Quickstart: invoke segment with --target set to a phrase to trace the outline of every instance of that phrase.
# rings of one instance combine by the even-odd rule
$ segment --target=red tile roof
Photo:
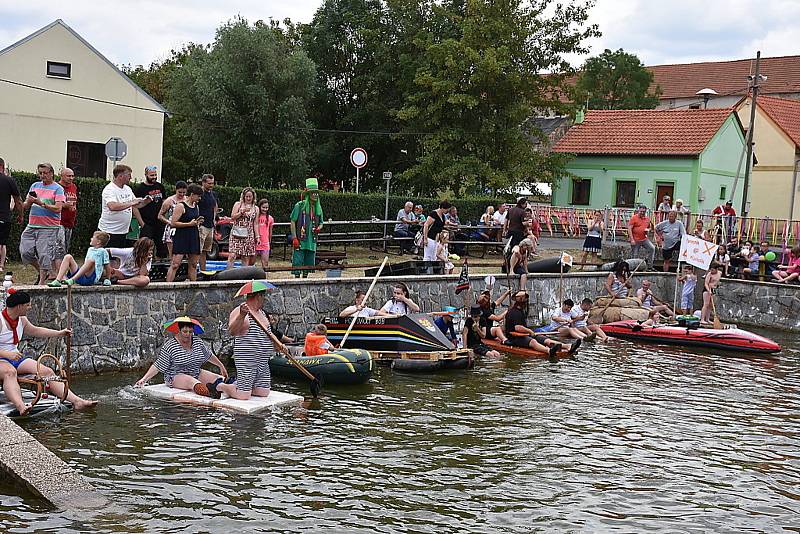
[[[800,146],[800,101],[783,99],[773,97],[759,96],[757,100],[757,105],[786,133],[797,146]]]
[[[665,99],[695,97],[696,92],[704,88],[712,88],[721,95],[746,95],[748,86],[747,76],[755,71],[755,58],[729,61],[647,66],[654,75],[654,83],[662,88],[661,100]],[[760,93],[766,94],[800,93],[800,55],[777,57],[761,57],[760,72],[769,78],[760,84]]]
[[[733,109],[719,109],[697,110],[678,109],[674,110],[592,110],[587,112],[584,122],[573,126],[567,133],[553,148],[554,152],[602,155],[623,155],[694,156],[700,154],[728,117],[733,113]]]

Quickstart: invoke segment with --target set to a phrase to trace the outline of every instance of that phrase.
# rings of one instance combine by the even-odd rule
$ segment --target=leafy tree
[[[662,89],[657,86],[651,90],[653,82],[653,73],[646,68],[636,55],[624,52],[622,48],[614,51],[607,49],[598,56],[587,59],[582,68],[582,72],[577,82],[575,90],[575,102],[587,102],[590,109],[654,109],[658,104]]]
[[[307,114],[314,93],[316,74],[314,64],[297,44],[296,32],[293,26],[284,31],[274,22],[258,21],[252,25],[242,18],[237,18],[219,27],[212,46],[192,48],[182,65],[171,73],[167,87],[169,109],[182,118],[179,123],[180,133],[188,140],[192,153],[200,164],[224,177],[229,184],[274,187],[284,183],[293,186],[301,184],[309,169],[309,132],[312,126]]]
[[[431,15],[415,41],[421,57],[414,80],[415,84],[399,114],[407,132],[424,132],[415,164],[404,173],[415,193],[426,194],[449,189],[456,195],[509,188],[516,184],[549,181],[562,170],[564,161],[561,156],[536,151],[521,125],[535,112],[562,107],[555,91],[571,69],[564,55],[585,52],[584,39],[598,34],[595,26],[586,24],[590,4],[579,2],[555,3],[550,0],[493,0],[449,0],[444,2],[431,2]],[[561,74],[542,76],[547,71]]]

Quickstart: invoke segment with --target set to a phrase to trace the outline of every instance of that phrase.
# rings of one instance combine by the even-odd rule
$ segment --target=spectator
[[[498,206],[493,215],[493,220],[495,226],[499,227],[497,234],[498,234],[498,240],[502,239],[502,229],[504,228],[507,216],[507,208],[505,203],[498,204]]]
[[[61,225],[63,228],[64,237],[63,235],[64,249],[65,253],[69,251],[72,235],[76,222],[78,191],[77,185],[74,182],[74,173],[72,169],[64,167],[60,172],[60,179],[58,183],[62,186],[66,199],[61,214]]]
[[[166,282],[173,282],[184,256],[187,255],[187,275],[190,281],[196,280],[200,249],[199,228],[202,224],[204,218],[200,215],[198,204],[203,193],[202,188],[195,183],[188,186],[186,199],[175,205],[170,222],[171,227],[176,228],[172,240],[172,249],[173,253],[166,277]]]
[[[784,283],[788,283],[793,281],[800,277],[800,246],[795,246],[790,252],[788,264],[782,265],[777,265],[777,269],[773,270],[772,275],[778,282]]]
[[[525,209],[527,206],[527,197],[520,197],[517,201],[516,205],[509,210],[506,219],[503,233],[510,239],[509,248],[513,248],[526,237],[526,231],[524,227],[525,213]]]
[[[715,257],[712,261],[716,262],[720,271],[722,276],[728,276],[730,261],[730,257],[728,253],[725,245],[719,245]]]
[[[520,289],[525,291],[527,284],[528,267],[529,255],[533,247],[533,245],[530,239],[523,239],[519,244],[511,249],[511,254],[509,260],[509,272],[513,274],[520,275]]]
[[[257,225],[259,213],[255,191],[250,187],[245,187],[240,194],[240,199],[234,205],[231,212],[231,216],[234,221],[229,238],[229,252],[226,269],[232,268],[236,259],[241,258],[243,266],[254,265],[256,249],[258,242]]]
[[[697,237],[706,241],[710,241],[710,237],[708,233],[704,228],[703,220],[698,218],[695,223],[695,227],[693,232],[693,236]]]
[[[151,238],[155,244],[155,254],[157,258],[166,257],[167,249],[163,241],[165,226],[163,222],[158,218],[166,193],[164,185],[158,181],[158,171],[156,165],[147,165],[144,170],[145,180],[136,186],[135,193],[138,198],[149,198],[150,202],[139,209],[140,214],[143,224],[140,232],[140,236]]]
[[[678,214],[676,210],[671,210],[667,215],[667,219],[657,224],[655,228],[656,238],[662,250],[663,266],[663,272],[669,272],[670,267],[670,263],[674,255],[679,253],[682,239],[686,232],[684,225],[678,218]]]
[[[200,247],[200,270],[205,270],[207,254],[211,252],[214,240],[214,229],[216,216],[218,212],[218,201],[213,191],[215,183],[215,177],[211,174],[203,174],[201,182],[203,190],[203,194],[198,204],[200,214],[203,218],[203,224],[199,227]]]
[[[599,210],[595,210],[593,214],[593,218],[587,226],[587,234],[584,241],[583,248],[583,254],[581,260],[581,264],[586,264],[588,254],[596,254],[599,261],[602,250],[602,239],[605,229],[605,223],[603,219],[603,212]]]
[[[449,210],[445,215],[445,224],[446,228],[450,233],[453,241],[464,241],[468,240],[469,236],[458,229],[461,224],[456,206],[451,206]],[[452,246],[453,252],[459,255],[464,255],[465,251],[465,245],[460,243],[454,243]]]
[[[163,242],[167,249],[168,257],[172,257],[172,240],[175,230],[171,225],[171,219],[176,203],[183,201],[185,197],[187,188],[187,183],[183,181],[178,181],[175,186],[177,190],[175,194],[166,198],[162,204],[158,217],[164,226]]]
[[[730,265],[728,275],[731,277],[737,277],[747,265],[748,260],[740,255],[742,248],[740,245],[738,237],[732,234],[726,245],[727,252],[730,257]]]
[[[631,247],[631,257],[637,257],[641,249],[645,249],[647,255],[645,259],[648,269],[652,268],[655,252],[655,247],[648,237],[651,226],[651,221],[646,215],[646,209],[644,205],[639,205],[635,213],[630,219],[628,223],[629,240]]]
[[[413,239],[407,239],[415,236],[411,231],[410,227],[416,220],[413,203],[409,201],[405,203],[404,208],[398,211],[396,219],[398,221],[394,228],[393,235],[398,238],[403,238],[400,242],[400,247],[401,253],[409,253],[413,248]]]
[[[414,213],[417,224],[423,224],[426,217],[424,214],[423,210],[423,206],[419,204],[417,204],[414,208]]]
[[[116,165],[113,170],[113,180],[103,188],[102,197],[101,215],[98,225],[98,230],[106,232],[110,235],[109,246],[115,248],[126,246],[126,237],[129,231],[134,207],[141,207],[150,203],[151,199],[141,199],[136,197],[128,184],[131,178],[132,169],[126,165]]]
[[[759,273],[760,259],[760,252],[758,246],[754,246],[751,241],[746,241],[740,252],[740,257],[744,259],[746,263],[742,270],[742,278],[749,278],[754,277]]]
[[[37,170],[40,180],[31,185],[27,196],[23,204],[23,210],[30,207],[29,221],[27,226],[20,237],[20,253],[23,262],[32,265],[39,273],[38,284],[44,284],[48,278],[48,273],[52,272],[53,278],[58,271],[63,254],[63,249],[61,219],[61,213],[65,199],[64,189],[54,181],[54,171],[52,165],[48,163],[42,163],[37,166]]]
[[[79,267],[73,256],[69,254],[65,255],[56,278],[47,285],[51,287],[60,287],[64,285],[72,285],[76,283],[83,286],[89,286],[97,284],[111,285],[110,276],[110,259],[106,247],[109,237],[105,232],[95,231],[90,241],[90,246],[87,250],[83,265]]]
[[[122,285],[131,285],[139,287],[145,287],[150,283],[149,272],[152,265],[152,261],[154,245],[152,240],[148,238],[140,238],[132,248],[109,248],[108,252],[111,259],[112,270],[111,271],[112,281]]]
[[[446,200],[442,200],[439,204],[438,208],[431,211],[426,220],[423,226],[421,243],[420,244],[424,250],[423,260],[427,261],[436,261],[436,256],[437,238],[439,233],[444,230],[444,217],[446,212],[450,210],[451,204]]]
[[[532,245],[531,250],[531,254],[538,257],[537,248],[541,231],[541,227],[531,207],[527,207],[525,211],[526,214],[523,223],[526,233],[526,237],[531,241]]]
[[[269,259],[271,248],[271,242],[274,223],[274,219],[269,213],[269,201],[263,198],[258,204],[258,221],[257,225],[258,233],[258,243],[256,249],[257,254],[260,258],[262,268],[266,270],[269,266]]]
[[[6,174],[5,161],[0,157],[0,271],[5,271],[5,262],[7,255],[7,249],[6,247],[11,228],[11,203],[13,199],[14,210],[17,212],[17,222],[21,224],[24,213],[23,203],[16,182],[11,176]]]
[[[454,264],[450,261],[449,244],[449,232],[443,230],[437,237],[436,259],[443,263],[444,274],[453,274]]]
[[[759,246],[760,257],[759,258],[762,263],[763,261],[764,269],[764,273],[768,279],[772,276],[772,272],[777,268],[778,262],[772,261],[767,260],[766,255],[767,253],[771,252],[769,243],[765,241],[762,241]]]
[[[678,215],[678,219],[682,221],[686,227],[688,220],[687,218],[690,213],[690,210],[684,204],[682,199],[678,198],[675,202],[674,208]]]
[[[660,203],[656,210],[664,214],[664,217],[668,213],[673,209],[670,196],[664,194],[661,204]]]
[[[486,211],[481,216],[479,221],[480,229],[479,236],[482,241],[491,241],[496,239],[497,229],[493,228],[495,226],[493,218],[494,212],[494,207],[490,205],[486,207]]]
[[[132,209],[132,215],[129,230],[126,236],[126,246],[132,247],[140,237],[141,228],[145,225],[138,208],[134,206]]]
[[[736,212],[732,205],[732,200],[728,200],[724,205],[717,206],[712,212],[712,216],[714,216],[716,221],[716,231],[717,243],[722,243],[725,238],[724,236],[730,236],[734,234],[736,218]]]

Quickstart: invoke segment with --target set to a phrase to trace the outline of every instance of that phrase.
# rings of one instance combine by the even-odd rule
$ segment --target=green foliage
[[[662,89],[657,86],[651,90],[653,82],[653,73],[646,68],[636,55],[624,52],[622,48],[614,51],[607,49],[598,56],[587,59],[582,68],[582,72],[575,89],[575,102],[588,102],[590,109],[654,109],[658,104]]]
[[[562,169],[563,159],[536,151],[520,125],[539,110],[558,109],[561,105],[553,91],[571,70],[564,54],[585,52],[583,40],[598,33],[595,26],[585,26],[589,6],[582,3],[554,4],[549,0],[524,3],[519,0],[500,0],[488,3],[480,0],[453,0],[432,4],[431,15],[416,40],[420,58],[415,78],[415,86],[398,114],[406,126],[406,131],[423,131],[431,133],[422,137],[415,164],[403,174],[414,191],[426,194],[449,188],[458,196],[465,192],[496,191],[520,182],[528,184],[549,180]],[[547,70],[563,74],[542,77]]]
[[[204,168],[221,176],[230,184],[242,184],[266,177],[260,185],[299,184],[309,171],[308,153],[309,145],[308,130],[312,125],[306,115],[314,91],[316,74],[314,64],[294,42],[293,34],[282,32],[278,26],[259,21],[252,25],[238,17],[219,28],[211,48],[195,47],[190,50],[182,66],[172,72],[169,78],[167,103],[170,109],[183,118],[179,123],[179,133],[187,138],[193,154]]]

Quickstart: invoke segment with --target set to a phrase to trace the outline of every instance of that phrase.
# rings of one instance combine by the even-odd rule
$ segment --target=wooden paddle
[[[711,292],[710,298],[714,315],[714,322],[713,320],[714,329],[722,329],[722,325],[718,314],[716,308],[715,303],[714,294],[715,293]]]
[[[66,372],[66,376],[69,383],[71,380],[71,362],[72,334],[70,333],[66,339],[66,356],[65,360]],[[67,285],[67,327],[71,332],[72,324],[72,285]]]
[[[310,387],[311,393],[314,398],[318,397],[321,390],[321,385],[319,379],[314,375],[293,357],[288,350],[284,354],[292,365],[294,365],[304,376],[310,380]],[[251,310],[248,314],[265,333],[269,336],[270,329],[263,318],[254,314]]]
[[[383,261],[371,283],[365,295],[364,300],[365,305],[370,295],[388,260],[388,256],[385,256]],[[339,345],[339,349],[340,348],[344,347],[345,343],[357,320],[360,312],[357,310],[348,328]]]

